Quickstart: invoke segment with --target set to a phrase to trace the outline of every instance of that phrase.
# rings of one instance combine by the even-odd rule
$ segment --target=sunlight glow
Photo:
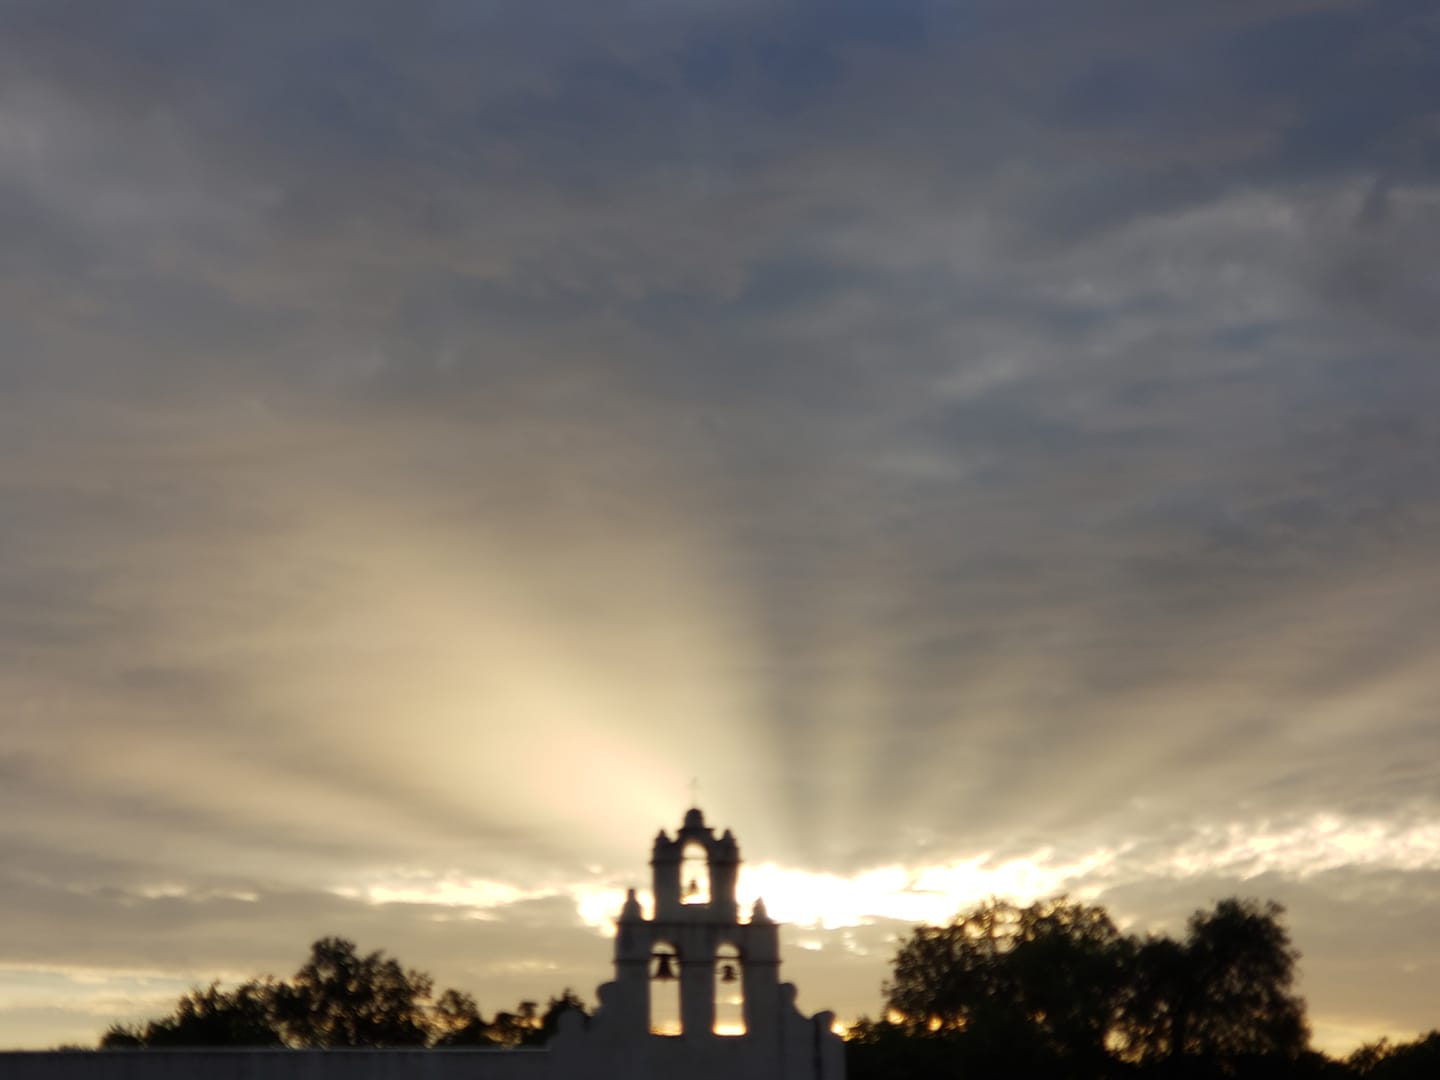
[[[742,866],[737,892],[743,911],[747,911],[762,896],[773,919],[796,926],[828,930],[867,925],[881,919],[909,922],[944,922],[965,906],[991,895],[1030,899],[1051,895],[1078,883],[1081,878],[1112,861],[1115,854],[1105,849],[1070,863],[1048,863],[1048,852],[992,864],[988,855],[910,869],[897,865],[872,869],[848,876],[782,867],[772,862]],[[624,900],[624,889],[586,884],[571,887],[581,921],[606,933],[613,931],[615,916]],[[819,950],[820,942],[809,938],[799,947]],[[648,907],[648,893],[641,892],[642,906]]]
[[[476,909],[476,913],[527,899],[535,899],[555,894],[553,890],[527,891],[506,883],[451,874],[439,876],[416,873],[396,873],[390,880],[372,883],[362,888],[343,887],[333,890],[336,894],[352,899],[362,899],[373,904],[402,903],[435,905]]]
[[[1115,884],[1158,875],[1175,878],[1220,874],[1245,878],[1272,871],[1302,878],[1347,865],[1413,870],[1440,868],[1440,822],[1424,821],[1402,824],[1321,814],[1289,825],[1226,823],[1198,827],[1186,842],[1163,852],[1143,852],[1131,841],[1064,860],[1045,848],[1022,857],[997,860],[988,853],[918,867],[882,866],[847,875],[783,867],[773,862],[743,865],[737,887],[743,912],[762,896],[772,917],[780,922],[814,930],[842,930],[889,920],[912,924],[948,922],[957,912],[991,896],[1025,902],[1062,893],[1089,900]],[[619,883],[591,881],[529,889],[493,879],[395,869],[365,884],[336,887],[335,894],[373,904],[406,903],[457,909],[469,918],[492,919],[505,907],[523,901],[566,895],[573,900],[579,921],[608,937],[626,896]],[[804,938],[799,948],[819,951],[819,939]],[[648,889],[638,893],[646,913],[653,909]],[[157,885],[154,895],[179,895]]]
[[[947,921],[961,908],[992,895],[1028,900],[1066,890],[1084,876],[1113,861],[1115,853],[1103,849],[1071,863],[1049,863],[1047,851],[994,864],[988,854],[945,863],[908,869],[898,865],[872,869],[851,877],[783,868],[771,862],[743,868],[738,889],[743,906],[763,896],[771,916],[782,922],[827,930],[866,925],[878,919],[934,923]]]
[[[230,900],[247,903],[256,903],[259,899],[259,894],[253,890],[195,889],[185,884],[169,882],[163,882],[152,885],[144,886],[135,891],[136,895],[148,900],[161,899],[180,899],[201,902],[215,900]]]

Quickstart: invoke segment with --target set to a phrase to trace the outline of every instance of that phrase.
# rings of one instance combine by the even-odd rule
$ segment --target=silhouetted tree
[[[1115,1024],[1126,983],[1131,948],[1103,909],[1060,898],[1023,907],[992,899],[942,927],[918,926],[895,955],[893,979],[885,985],[888,1011],[909,1034],[925,1037],[950,1036],[956,1050],[980,1068],[1026,1068],[1040,1072],[1090,1073],[1108,1063],[1106,1042]]]
[[[1294,1059],[1307,1048],[1309,1033],[1302,999],[1293,993],[1298,956],[1282,923],[1284,909],[1277,903],[1232,898],[1220,901],[1212,914],[1198,912],[1190,919],[1187,949],[1197,973],[1200,1006],[1194,1013],[1189,1033],[1200,1056],[1221,1059],[1247,1055],[1276,1055]]]
[[[522,1002],[516,1012],[500,1012],[487,1024],[470,995],[450,988],[431,1001],[433,981],[427,973],[406,969],[380,951],[361,956],[351,941],[330,936],[312,944],[310,957],[289,982],[269,978],[247,982],[228,992],[217,983],[182,995],[171,1015],[136,1026],[112,1025],[100,1039],[101,1048],[204,1046],[280,1046],[321,1048],[375,1046],[526,1046],[543,1044],[557,1029],[560,1015],[573,1008],[585,1013],[584,1002],[569,988],[549,1000],[543,1015],[535,1002]]]
[[[962,1036],[953,1031],[940,1031],[920,1035],[903,1024],[888,1020],[874,1021],[862,1016],[846,1033],[846,1069],[848,1080],[908,1080],[912,1078],[933,1078],[960,1074],[964,1071],[965,1049]]]
[[[1393,1048],[1388,1039],[1383,1037],[1376,1042],[1363,1044],[1345,1058],[1345,1065],[1353,1075],[1364,1077],[1371,1074],[1379,1063],[1390,1053]]]
[[[498,1045],[511,1048],[536,1044],[538,1040],[540,1025],[537,1003],[533,1001],[521,1001],[515,1012],[501,1011],[497,1012],[488,1027],[488,1032],[494,1042]]]
[[[180,998],[172,1015],[146,1023],[143,1028],[114,1025],[103,1036],[100,1045],[105,1048],[204,1046],[283,1046],[272,1015],[274,983],[250,981],[229,992],[221,990],[217,981],[205,989],[194,989]]]
[[[572,1009],[578,1010],[582,1016],[589,1015],[582,999],[567,986],[559,996],[549,998],[543,1015],[534,1001],[522,1001],[514,1012],[500,1011],[489,1024],[482,1019],[473,999],[467,994],[448,989],[434,1005],[432,1046],[474,1046],[485,1045],[511,1047],[544,1045],[555,1032],[562,1014]]]
[[[142,1029],[136,1026],[122,1024],[117,1022],[107,1029],[99,1041],[99,1048],[104,1049],[115,1049],[140,1048],[145,1046]]]
[[[349,940],[331,937],[314,942],[310,958],[289,983],[278,984],[274,998],[274,1014],[285,1039],[290,1045],[316,1047],[423,1046],[430,1040],[429,1001],[434,981],[425,973],[405,968],[379,950],[361,957]]]
[[[899,944],[891,980],[886,983],[887,1020],[856,1025],[850,1057],[862,1075],[941,1075],[956,1068],[970,1074],[1096,1077],[1134,1067],[1152,1075],[1309,1078],[1332,1075],[1345,1068],[1309,1052],[1303,1001],[1293,992],[1297,954],[1282,923],[1280,905],[1231,898],[1190,917],[1184,942],[1156,936],[1140,941],[1119,934],[1105,909],[1060,898],[1023,907],[993,899],[939,927],[919,926]]]
[[[180,999],[174,1016],[147,1024],[144,1037],[147,1046],[283,1046],[272,1015],[274,988],[273,983],[249,981],[228,992],[222,991],[217,982],[202,990],[194,990]]]
[[[556,1033],[562,1015],[570,1011],[577,1011],[583,1017],[588,1017],[589,1014],[584,1002],[568,985],[559,996],[552,996],[547,1002],[546,1008],[540,1019],[537,1035],[531,1044],[542,1045]]]
[[[1191,1015],[1196,1005],[1197,989],[1186,946],[1167,937],[1152,937],[1140,944],[1134,952],[1127,996],[1121,1011],[1121,1029],[1125,1057],[1138,1063],[1151,1065],[1176,1059],[1184,1052]]]
[[[1049,1053],[1083,1072],[1096,1071],[1107,1059],[1107,1042],[1117,1022],[1121,1003],[1128,979],[1134,944],[1120,935],[1105,909],[1061,899],[1035,903],[1021,910],[1015,945],[1009,957],[1017,1009]]]
[[[1409,1043],[1394,1045],[1385,1040],[1363,1046],[1351,1055],[1346,1062],[1353,1074],[1371,1080],[1431,1080],[1440,1075],[1440,1029]]]
[[[992,900],[940,927],[917,926],[908,939],[903,939],[893,961],[893,978],[884,984],[887,1006],[896,1023],[911,1033],[937,1033],[973,1029],[1005,997],[1001,975],[1004,954],[1012,947],[1017,911],[1014,905]]]
[[[475,1000],[468,994],[448,988],[436,1001],[432,1013],[430,1045],[450,1047],[496,1045],[496,1039],[492,1037],[488,1026],[480,1016]]]
[[[1303,1001],[1292,992],[1298,956],[1281,921],[1282,906],[1234,898],[1220,901],[1212,912],[1197,911],[1190,919],[1185,943],[1151,938],[1137,949],[1129,993],[1122,1012],[1122,1030],[1128,1056],[1137,1061],[1151,1063],[1187,1058],[1233,1070],[1240,1060],[1262,1057],[1298,1060],[1309,1044]]]

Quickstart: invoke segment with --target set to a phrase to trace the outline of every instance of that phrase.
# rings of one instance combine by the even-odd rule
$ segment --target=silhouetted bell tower
[[[599,1080],[619,1076],[640,1080],[680,1077],[684,1080],[843,1080],[843,1046],[832,1030],[833,1014],[826,1011],[807,1018],[795,1008],[796,987],[780,981],[779,928],[759,899],[743,922],[736,897],[740,859],[737,842],[728,829],[717,838],[699,808],[690,808],[673,838],[662,829],[654,839],[651,857],[653,916],[647,919],[634,889],[630,889],[618,917],[614,949],[615,979],[599,988],[600,1006],[583,1031],[576,1023],[563,1024],[551,1045],[557,1074]],[[679,981],[679,1031],[657,1032],[652,1022],[653,986]],[[729,993],[740,990],[741,1030],[716,1030],[717,983]]]

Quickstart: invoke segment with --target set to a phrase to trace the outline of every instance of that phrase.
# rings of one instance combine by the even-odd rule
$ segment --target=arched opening
[[[680,1001],[680,959],[676,949],[668,943],[658,943],[653,947],[649,969],[649,1001],[650,1007],[649,1028],[650,1034],[676,1036],[682,1034],[682,1025]]]
[[[744,1035],[746,1031],[744,1015],[743,974],[742,958],[738,948],[730,944],[723,944],[717,950],[714,968],[715,1034],[727,1036]]]
[[[711,896],[711,888],[708,852],[704,845],[692,840],[683,848],[681,871],[681,904],[709,904]]]

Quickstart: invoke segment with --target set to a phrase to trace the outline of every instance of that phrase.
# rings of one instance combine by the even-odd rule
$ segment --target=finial
[[[640,907],[635,888],[630,888],[627,892],[627,896],[619,917],[619,921],[639,921],[643,919],[643,914]]]

